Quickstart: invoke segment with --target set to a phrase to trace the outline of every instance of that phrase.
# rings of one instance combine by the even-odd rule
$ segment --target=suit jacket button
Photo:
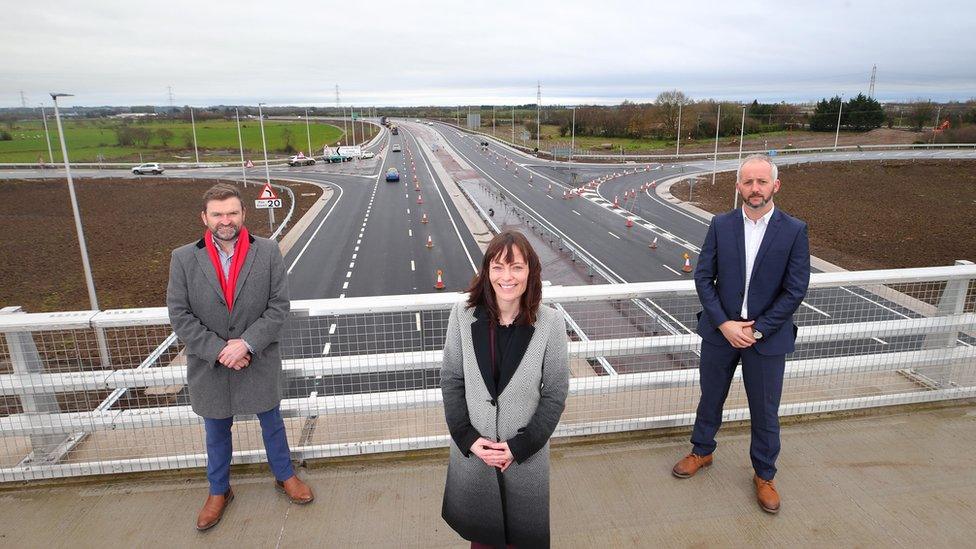
[[[235,326],[231,326],[230,329],[232,331],[233,331],[237,328]]]

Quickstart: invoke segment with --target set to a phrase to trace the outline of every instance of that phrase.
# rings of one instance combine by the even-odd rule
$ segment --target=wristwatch
[[[757,330],[754,330],[753,335],[754,339],[759,340],[763,338],[763,333]]]

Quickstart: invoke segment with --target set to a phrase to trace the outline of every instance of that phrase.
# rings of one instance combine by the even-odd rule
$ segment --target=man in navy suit
[[[701,468],[711,464],[716,446],[715,436],[721,425],[723,408],[737,364],[742,361],[742,378],[748,399],[751,421],[751,441],[750,452],[758,501],[763,510],[773,514],[780,510],[780,498],[773,483],[780,446],[778,410],[782,391],[786,354],[794,351],[796,331],[792,316],[803,300],[809,283],[810,263],[807,225],[774,207],[773,198],[780,188],[776,166],[767,155],[752,155],[743,160],[737,172],[736,190],[744,202],[741,208],[714,217],[709,227],[694,276],[703,311],[699,314],[698,333],[702,338],[700,365],[701,396],[692,437],[693,451],[677,463],[671,472],[679,478],[689,478]]]

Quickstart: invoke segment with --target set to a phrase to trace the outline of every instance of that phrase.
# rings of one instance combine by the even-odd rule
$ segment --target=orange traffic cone
[[[683,256],[685,260],[684,265],[682,269],[683,272],[688,273],[692,272],[692,267],[690,261],[690,256],[686,253],[684,253]]]
[[[433,248],[433,244],[431,235],[428,235],[427,244],[426,242],[426,247],[429,249]]]
[[[655,236],[651,242],[648,246],[651,249],[657,249],[658,245],[658,237]]]
[[[428,224],[429,222],[428,217],[426,213],[423,213],[421,221],[422,224]]]
[[[442,290],[445,289],[445,284],[444,284],[442,276],[443,274],[442,270],[438,269],[437,272],[437,279],[434,288],[438,290]]]
[[[613,206],[615,208],[619,208],[619,203],[618,196],[616,196],[614,197]]]
[[[415,181],[415,190],[419,192],[421,189],[418,181]]]
[[[634,226],[632,218],[628,217],[627,217],[625,225],[628,228],[630,228]]]
[[[417,200],[417,204],[423,204],[422,195],[418,194]]]

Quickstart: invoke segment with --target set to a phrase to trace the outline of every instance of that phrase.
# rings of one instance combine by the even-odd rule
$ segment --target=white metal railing
[[[0,416],[0,481],[197,466],[205,464],[200,420],[187,405],[185,365],[179,342],[171,339],[165,308],[0,315],[0,400],[6,404]],[[437,376],[448,312],[461,293],[293,301],[291,318],[282,338],[285,395],[282,404],[296,458],[309,458],[444,446],[448,443]],[[813,274],[807,301],[816,306],[798,310],[797,352],[788,357],[782,414],[799,414],[976,396],[976,265],[962,264],[950,267]],[[647,302],[692,329],[698,305],[691,279],[679,281],[544,288],[544,301],[561,309],[570,321],[568,349],[572,371],[568,407],[556,435],[565,436],[691,424],[697,399],[697,334],[670,332],[641,305]],[[235,462],[264,460],[254,418],[241,418],[237,431]],[[748,415],[738,376],[728,402],[727,419],[745,419]],[[113,367],[102,368],[92,334],[97,329],[106,334]],[[111,405],[103,405],[107,393],[120,395]]]

